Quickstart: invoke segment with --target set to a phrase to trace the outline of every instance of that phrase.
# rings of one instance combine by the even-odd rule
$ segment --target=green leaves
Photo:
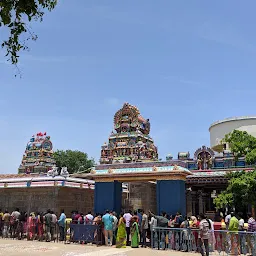
[[[225,191],[220,194],[214,199],[214,203],[217,209],[225,208],[228,204],[230,207],[233,203],[233,196],[232,194]]]
[[[217,196],[214,200],[217,209],[223,208],[227,206],[231,207],[236,206],[234,207],[238,208],[242,206],[246,206],[249,204],[255,205],[256,199],[256,171],[248,172],[243,172],[236,172],[228,174],[227,177],[230,178],[227,189]]]
[[[224,139],[225,142],[228,143],[231,150],[234,154],[236,158],[244,156],[246,156],[246,162],[249,164],[255,164],[256,162],[256,138],[251,135],[250,135],[245,131],[234,130],[234,131],[226,135]]]
[[[42,20],[44,14],[43,10],[46,9],[50,11],[54,9],[57,3],[57,0],[0,0],[0,27],[4,27],[8,28],[9,32],[9,38],[1,44],[2,48],[6,48],[6,56],[9,56],[8,61],[15,65],[17,64],[19,59],[18,52],[22,50],[27,50],[28,48],[25,41],[32,40],[36,40],[37,36],[29,30],[27,23],[31,22],[33,20]],[[22,34],[25,34],[26,39],[22,41],[20,38]],[[27,22],[25,21],[27,17]]]
[[[66,151],[61,150],[57,150],[54,154],[54,158],[56,161],[56,165],[59,167],[67,167],[70,174],[71,173],[79,172],[83,171],[84,172],[90,168],[94,166],[94,160],[92,159],[88,159],[88,157],[86,153],[79,151],[66,150]]]

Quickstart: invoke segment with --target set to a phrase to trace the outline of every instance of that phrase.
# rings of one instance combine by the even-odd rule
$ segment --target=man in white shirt
[[[152,240],[152,235],[153,229],[157,227],[157,219],[153,216],[150,214],[151,218],[149,222],[151,235],[150,236],[150,244],[152,244],[151,238]]]
[[[93,220],[94,218],[92,214],[91,215],[91,211],[90,210],[86,216],[85,217],[85,221],[84,219],[85,223],[86,224],[93,224]]]
[[[229,211],[228,214],[225,218],[225,223],[228,230],[230,219],[231,219],[231,215]]]
[[[114,220],[113,223],[113,245],[117,244],[116,243],[117,228],[118,220],[116,216],[116,213],[114,212],[109,213],[112,215]]]
[[[141,210],[142,218],[141,230],[142,238],[142,247],[145,247],[146,249],[146,241],[147,231],[149,227],[148,217],[145,213],[144,210]]]
[[[19,211],[19,208],[16,208],[15,211],[13,211],[11,215],[11,220],[12,218],[14,222],[13,224],[13,228],[15,231],[15,235],[16,237],[16,232],[17,228],[20,215],[21,215]]]
[[[239,225],[238,230],[240,231],[244,231],[244,222],[245,224],[243,217],[243,213],[239,212],[238,214],[239,218]]]
[[[51,231],[51,236],[52,240],[56,240],[56,228],[57,218],[56,214],[52,211],[51,212],[52,216]]]
[[[127,242],[126,244],[127,246],[130,245],[130,240],[129,242],[130,238],[130,222],[132,217],[132,213],[131,215],[132,211],[130,209],[128,212],[123,215],[124,220],[125,218],[126,224],[126,228],[127,238]]]
[[[204,214],[201,213],[199,217],[200,217],[199,232],[198,236],[199,240],[199,246],[201,254],[203,256],[206,254],[206,256],[209,256],[209,235],[210,237],[209,228],[209,223],[206,218]],[[204,251],[203,246],[204,245],[205,250],[205,254]]]

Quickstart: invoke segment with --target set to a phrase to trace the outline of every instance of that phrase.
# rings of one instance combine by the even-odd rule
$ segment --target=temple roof
[[[38,174],[27,174],[23,173],[25,174],[0,174],[0,179],[7,179],[22,178],[37,177],[40,175]]]
[[[146,167],[138,168],[134,167],[128,168],[121,168],[111,169],[111,173],[113,174],[130,173],[141,173],[152,172],[156,167],[156,172],[164,172],[175,171],[177,167],[177,170],[187,172],[185,173],[191,174],[191,172],[186,168],[179,166],[164,166],[158,167],[154,166],[152,167]],[[98,169],[94,171],[97,176],[97,174],[101,175],[104,174],[108,174],[110,169]]]

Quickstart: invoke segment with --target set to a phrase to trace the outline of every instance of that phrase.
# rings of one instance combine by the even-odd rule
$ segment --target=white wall
[[[250,134],[256,137],[256,117],[250,117],[252,118],[247,117],[249,118],[242,118],[232,119],[218,123],[215,126],[214,124],[209,128],[210,134],[210,143],[211,147],[212,147],[219,144],[221,140],[225,137],[225,135],[231,132],[236,129],[237,130],[246,131]]]

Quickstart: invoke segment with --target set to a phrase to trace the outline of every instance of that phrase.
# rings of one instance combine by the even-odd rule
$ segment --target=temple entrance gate
[[[191,172],[185,168],[176,165],[174,166],[138,168],[129,168],[101,170],[93,170],[87,178],[95,179],[94,213],[103,213],[107,210],[113,210],[119,214],[121,212],[122,198],[122,182],[151,181],[156,181],[157,210],[158,215],[163,211],[167,212],[169,214],[174,214],[178,211],[185,215],[186,213],[186,191],[185,186],[186,176],[191,174]]]

